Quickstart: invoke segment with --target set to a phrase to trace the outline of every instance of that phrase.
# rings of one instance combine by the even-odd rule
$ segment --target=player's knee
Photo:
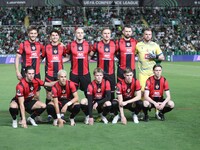
[[[88,105],[88,101],[87,98],[83,98],[80,103],[82,104],[80,105]]]
[[[10,108],[18,109],[18,104],[16,102],[12,102],[11,104],[10,102]]]
[[[174,108],[175,106],[174,102],[170,100],[168,103],[168,104],[170,108]]]
[[[110,106],[111,106],[111,102],[110,101],[106,101],[104,104],[105,107]]]
[[[41,108],[45,109],[46,108],[46,104],[41,102],[40,107]]]
[[[144,108],[145,107],[149,107],[150,103],[148,101],[144,100],[143,103]]]

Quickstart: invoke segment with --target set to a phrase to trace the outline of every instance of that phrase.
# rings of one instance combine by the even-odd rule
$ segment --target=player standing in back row
[[[90,46],[88,42],[85,40],[84,39],[84,32],[82,28],[77,28],[75,32],[76,39],[77,40],[73,41],[67,45],[67,54],[71,56],[71,63],[70,80],[72,81],[76,84],[77,90],[79,86],[80,88],[80,90],[84,91],[85,97],[87,94],[87,87],[91,80],[89,69],[89,62],[90,58],[89,54],[90,50]]]

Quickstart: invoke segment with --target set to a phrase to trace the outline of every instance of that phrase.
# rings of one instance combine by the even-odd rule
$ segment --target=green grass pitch
[[[128,124],[125,126],[119,123],[115,125],[110,124],[106,125],[102,123],[95,123],[93,126],[83,125],[84,116],[81,112],[76,119],[78,124],[74,127],[70,127],[68,123],[62,128],[55,127],[50,124],[40,124],[37,128],[29,125],[27,129],[18,128],[14,130],[11,126],[11,118],[8,109],[11,98],[15,95],[15,87],[18,82],[15,75],[14,65],[0,65],[0,150],[60,150],[66,149],[69,150],[116,150],[120,149],[129,150],[161,150],[198,150],[200,146],[200,91],[200,63],[196,62],[162,62],[163,68],[163,75],[168,79],[172,98],[175,103],[175,109],[166,115],[166,120],[164,122],[154,119],[154,111],[150,112],[150,120],[148,123],[140,121],[139,125],[132,122],[130,111],[125,113],[128,117]],[[42,88],[40,99],[45,102],[45,92]],[[44,65],[41,66],[42,76],[44,79]],[[91,62],[90,66],[92,71],[96,64]],[[65,69],[69,71],[69,64],[65,65]],[[80,99],[83,98],[82,92],[79,92]],[[46,119],[46,112],[42,117]],[[66,118],[69,116],[66,113]]]

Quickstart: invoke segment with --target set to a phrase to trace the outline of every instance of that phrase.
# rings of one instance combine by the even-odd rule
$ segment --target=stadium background
[[[199,64],[200,58],[200,37],[199,33],[200,17],[200,0],[147,0],[111,1],[101,0],[97,1],[87,0],[36,0],[32,1],[28,0],[1,0],[0,3],[0,99],[0,149],[6,149],[10,150],[15,149],[64,149],[125,149],[148,149],[153,150],[162,149],[166,150],[173,149],[187,150],[189,149],[198,150],[200,145],[199,132],[200,117],[199,113],[200,109],[199,100],[199,80],[200,68]],[[110,124],[106,126],[101,123],[96,123],[93,127],[82,124],[83,118],[81,113],[78,119],[77,126],[73,128],[67,125],[61,129],[56,128],[50,125],[42,124],[37,128],[29,126],[27,130],[19,128],[15,130],[11,128],[11,120],[8,111],[8,105],[15,92],[15,86],[18,82],[15,76],[14,63],[16,47],[26,37],[25,30],[30,25],[36,25],[40,27],[40,34],[39,38],[43,43],[47,42],[48,36],[46,36],[52,28],[57,28],[63,31],[62,40],[68,42],[73,39],[73,32],[76,27],[80,26],[86,29],[86,39],[92,42],[100,39],[99,31],[102,27],[107,26],[111,27],[113,31],[112,38],[120,38],[121,25],[129,23],[134,27],[134,36],[139,40],[141,37],[141,28],[148,26],[153,27],[154,31],[153,39],[160,44],[165,54],[167,62],[161,62],[164,67],[163,73],[169,81],[172,97],[175,102],[176,108],[171,113],[167,114],[167,120],[164,122],[157,121],[152,117],[150,122],[146,123],[142,122],[138,125],[131,123],[131,116],[128,116],[129,122],[127,126],[122,126],[120,123],[114,126]],[[81,16],[75,22],[67,18],[66,22],[59,14],[59,10],[67,14],[68,18],[72,14],[78,14],[74,17]],[[51,14],[51,20],[41,22],[41,18],[37,15],[44,12],[56,12]],[[109,15],[107,19],[103,20],[101,14]],[[41,67],[42,73],[42,77],[44,77],[44,67],[42,63]],[[95,63],[90,64],[91,69],[95,67]],[[65,67],[68,71],[70,67],[69,63]],[[44,99],[44,89],[40,98]],[[97,36],[87,36],[91,34]],[[79,97],[83,97],[82,92]],[[153,112],[150,113],[153,117]]]

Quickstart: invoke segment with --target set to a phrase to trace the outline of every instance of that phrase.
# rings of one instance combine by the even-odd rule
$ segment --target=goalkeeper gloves
[[[154,59],[158,58],[157,57],[157,55],[153,52],[148,54],[149,56],[149,58]]]

